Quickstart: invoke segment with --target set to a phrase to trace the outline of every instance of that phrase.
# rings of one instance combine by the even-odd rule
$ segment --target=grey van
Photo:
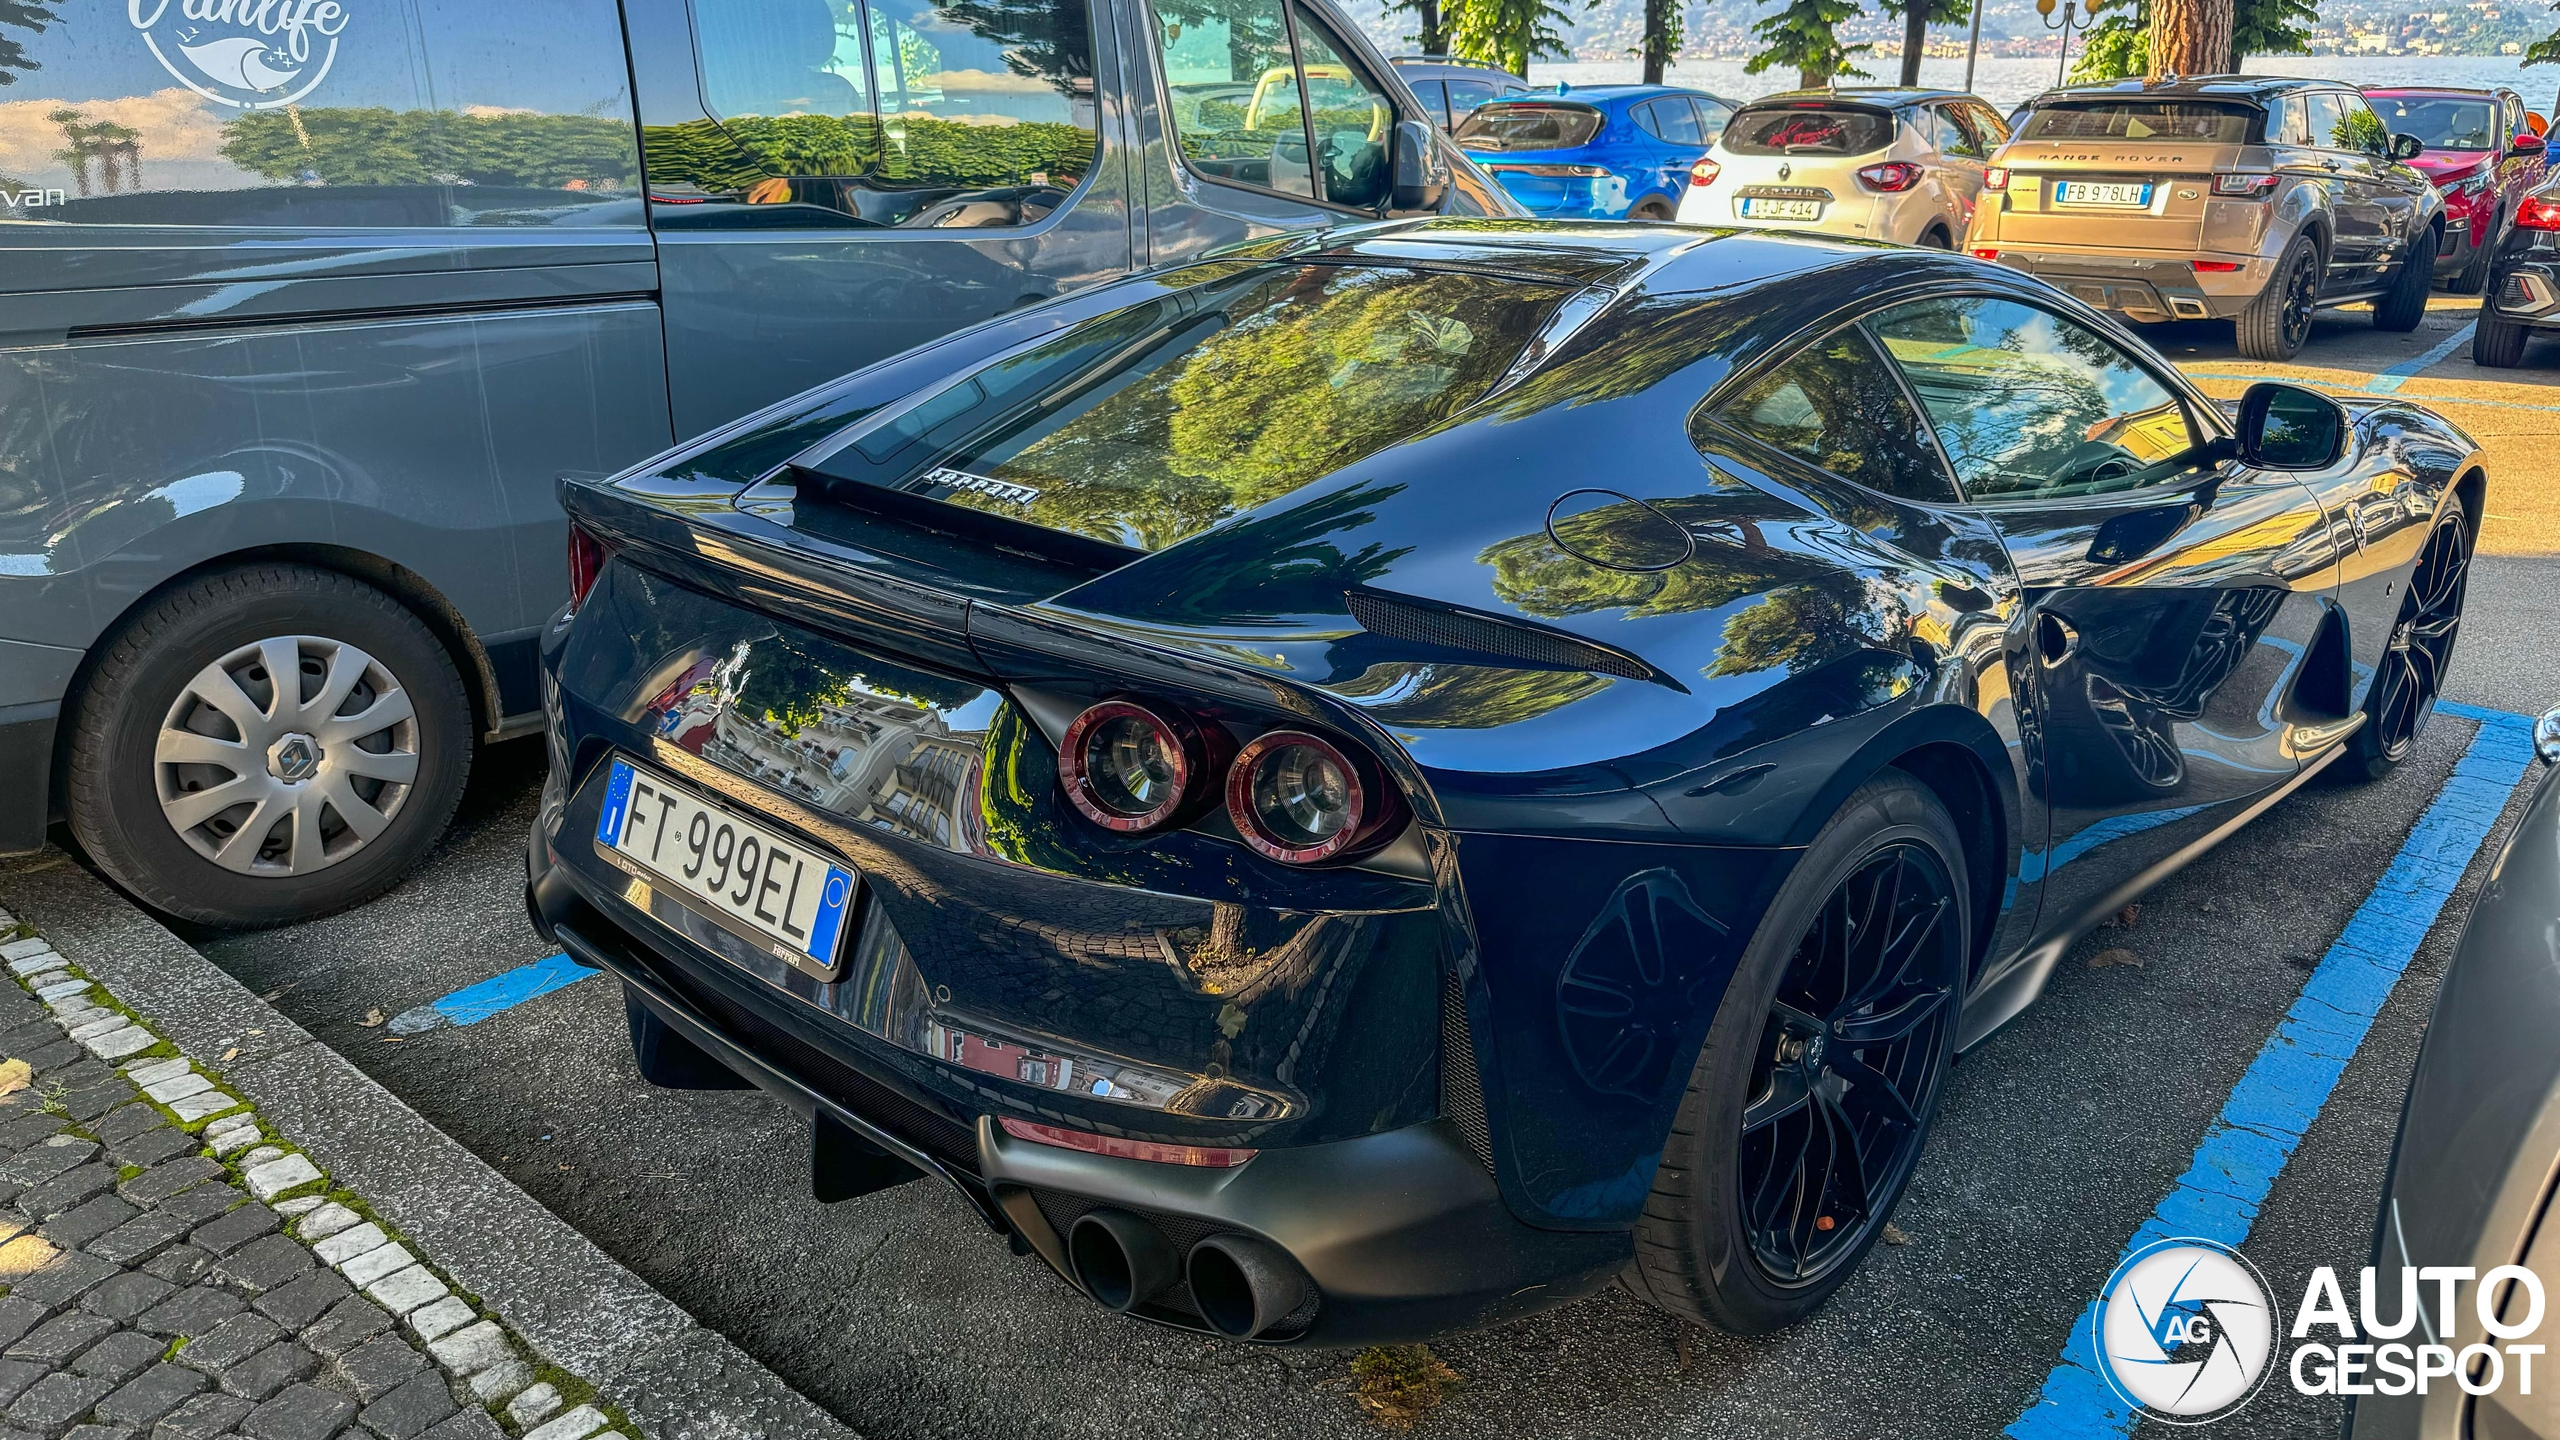
[[[557,478],[608,473],[841,373],[1079,286],[1276,231],[1403,213],[1519,213],[1440,136],[1418,98],[1329,0],[39,0],[0,7],[0,853],[34,848],[59,816],[99,867],[160,910],[209,924],[268,924],[355,904],[396,882],[442,831],[462,792],[474,745],[537,728],[536,636],[568,592]]]

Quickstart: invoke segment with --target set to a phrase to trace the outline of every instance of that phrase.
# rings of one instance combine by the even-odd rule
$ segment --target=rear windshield
[[[2249,107],[2221,105],[2205,102],[2125,99],[2051,106],[2031,112],[2015,137],[2027,141],[2149,141],[2230,144],[2250,143],[2261,112]]]
[[[1887,112],[1847,107],[1792,106],[1763,109],[1743,108],[1728,125],[1721,141],[1730,154],[1748,155],[1822,154],[1827,155],[1858,155],[1887,148],[1893,140],[1894,122]]]
[[[2497,148],[2497,105],[2490,99],[2368,97],[2388,133],[2416,135],[2428,149],[2483,152]]]
[[[1285,495],[1443,419],[1486,393],[1571,288],[1481,275],[1361,265],[1300,265],[1234,261],[1205,263],[1165,277],[1176,293],[1092,320],[961,380],[812,465],[818,474],[882,485],[1060,531],[1147,551],[1165,548],[1243,511]]]
[[[1466,149],[1488,151],[1520,151],[1572,148],[1585,144],[1601,129],[1602,115],[1591,107],[1564,104],[1507,102],[1487,104],[1471,112],[1452,134]]]

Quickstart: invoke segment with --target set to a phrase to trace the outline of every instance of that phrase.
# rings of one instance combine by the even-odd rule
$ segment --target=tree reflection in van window
[[[661,222],[697,227],[855,225],[968,228],[1035,224],[1057,209],[1089,170],[1095,150],[1095,103],[1087,0],[792,0],[699,0],[694,9],[708,123],[649,127],[644,135],[655,195],[686,208],[660,211]]]

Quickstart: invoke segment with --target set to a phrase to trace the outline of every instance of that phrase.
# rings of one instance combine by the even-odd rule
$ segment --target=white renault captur
[[[1965,233],[1989,158],[2008,137],[2007,125],[1989,104],[1967,93],[1894,88],[1855,88],[1781,93],[1751,102],[1736,113],[1708,155],[1695,164],[1676,218],[1683,223],[1791,230],[1953,249]]]

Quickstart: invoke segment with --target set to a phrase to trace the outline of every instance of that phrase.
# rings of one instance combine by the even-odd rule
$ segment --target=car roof
[[[2363,92],[2369,96],[2439,96],[2477,98],[2492,98],[2515,93],[2510,87],[2468,87],[2424,85],[2363,86]]]
[[[2052,88],[2035,97],[2034,105],[2058,100],[2120,96],[2260,101],[2286,92],[2321,89],[2355,89],[2351,82],[2323,78],[2225,75],[2089,82]]]
[[[1426,78],[1474,78],[1507,81],[1515,85],[1526,85],[1526,80],[1494,64],[1442,56],[1418,55],[1399,55],[1390,58],[1389,64],[1400,72],[1422,75]]]
[[[1549,100],[1580,101],[1596,105],[1620,105],[1667,95],[1684,95],[1720,100],[1708,92],[1680,86],[1631,84],[1571,84],[1561,92],[1551,88],[1533,90],[1525,94],[1504,97],[1499,103],[1517,104],[1526,101]]]
[[[1846,101],[1890,108],[1936,100],[1979,99],[1966,92],[1916,87],[1875,86],[1801,89],[1764,95],[1747,102],[1750,107],[1831,100]]]

